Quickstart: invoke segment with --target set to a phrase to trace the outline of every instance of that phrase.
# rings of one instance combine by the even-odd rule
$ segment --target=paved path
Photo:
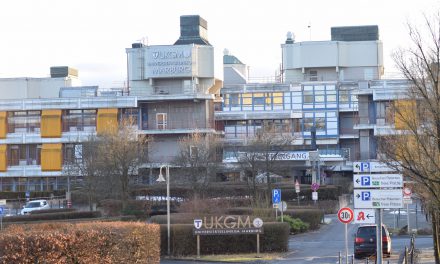
[[[275,264],[285,264],[290,263],[301,264],[338,263],[338,255],[340,250],[345,255],[344,225],[338,221],[336,215],[330,215],[325,217],[329,224],[323,225],[319,230],[298,235],[291,236],[289,240],[289,252],[281,259],[269,261],[260,261],[247,262],[254,264],[260,263]],[[397,263],[400,254],[409,243],[410,239],[409,236],[392,236],[392,247],[393,253],[390,259],[384,259],[385,261],[389,260],[389,263]],[[432,237],[428,236],[418,236],[415,241],[416,247],[427,252],[433,247]],[[354,235],[358,225],[350,224],[348,227],[348,248],[350,257],[353,253]],[[183,264],[196,263],[200,264],[205,263],[213,263],[211,262],[187,261],[178,261],[162,260],[161,264],[171,264],[178,263]],[[424,258],[424,263],[435,263],[429,259],[429,253],[427,253],[428,258]],[[356,260],[355,263],[365,263],[365,260]],[[342,262],[345,263],[345,257]]]

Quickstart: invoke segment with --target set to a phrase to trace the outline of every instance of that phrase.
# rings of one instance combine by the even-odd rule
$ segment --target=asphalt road
[[[340,251],[343,257],[343,263],[345,263],[345,244],[344,225],[338,221],[336,215],[330,215],[325,217],[328,224],[322,226],[319,230],[298,235],[291,236],[289,240],[289,251],[282,259],[270,261],[255,261],[249,263],[285,264],[290,263],[301,264],[338,263],[338,256]],[[409,236],[392,236],[392,249],[393,253],[390,259],[384,259],[385,261],[389,260],[389,263],[396,263],[399,257],[400,252],[403,252],[405,247],[409,245],[410,241]],[[417,249],[428,249],[433,247],[432,236],[417,236],[415,242]],[[347,225],[348,235],[348,253],[350,261],[353,253],[354,235],[358,225],[354,224]],[[196,263],[201,264],[205,262],[197,261],[180,261],[162,260],[161,264],[170,264],[179,263],[183,264]],[[394,220],[394,217],[390,217],[390,211],[384,212],[385,225],[392,225],[386,221]],[[365,263],[365,260],[355,260],[355,263]]]

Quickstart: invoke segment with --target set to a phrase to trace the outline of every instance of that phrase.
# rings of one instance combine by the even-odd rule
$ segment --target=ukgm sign
[[[146,48],[146,70],[145,68],[147,78],[156,77],[186,77],[193,76],[196,72],[192,72],[195,70],[193,58],[193,46],[151,46]]]
[[[194,219],[194,227],[193,231],[194,235],[222,235],[245,234],[262,234],[263,232],[262,225],[263,227],[263,221],[258,218],[254,219],[251,225],[251,221],[250,216],[213,216],[209,217],[204,217],[202,221],[202,219]]]

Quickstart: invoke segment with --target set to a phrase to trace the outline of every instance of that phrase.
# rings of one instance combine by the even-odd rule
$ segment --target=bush
[[[299,233],[307,232],[310,226],[308,223],[304,223],[303,221],[298,218],[293,218],[288,215],[284,216],[283,217],[283,221],[289,224],[290,228],[290,232],[294,234]],[[281,221],[281,217],[280,218],[279,216],[278,221]]]
[[[51,209],[39,210],[31,211],[29,214],[33,215],[38,214],[57,213],[74,212],[77,210],[74,208],[60,208],[58,209]]]
[[[298,218],[304,222],[310,224],[310,229],[314,230],[318,229],[324,214],[321,210],[317,209],[298,209],[292,210],[288,209],[284,214],[294,218]],[[237,215],[252,215],[261,217],[266,218],[270,218],[275,219],[275,209],[267,208],[251,208],[245,207],[243,208],[232,208],[228,210],[228,214]]]
[[[144,219],[148,216],[151,211],[152,206],[150,201],[136,200],[129,200],[127,203],[127,208],[124,210],[122,210],[122,201],[113,199],[106,199],[99,202],[99,209],[103,211],[103,215],[109,216],[132,215],[139,219]]]
[[[82,223],[76,224],[60,223],[31,225],[11,226],[0,234],[0,263],[6,263],[149,263],[160,263],[159,238],[160,233],[158,225],[147,225],[142,223],[104,222],[95,222],[93,223]]]
[[[55,220],[77,219],[86,218],[97,218],[101,217],[101,213],[98,211],[74,211],[72,212],[47,213],[37,214],[24,215],[12,216],[3,218],[3,222],[7,223],[18,222],[25,222]]]
[[[256,235],[214,235],[210,236],[200,236],[200,246],[201,254],[219,254],[242,253],[256,252]],[[264,234],[260,235],[260,248],[261,252],[284,252],[288,250],[289,225],[286,223],[264,223]],[[173,224],[171,227],[171,244],[171,254],[175,256],[190,255],[194,255],[197,253],[196,242],[196,236],[193,235],[193,230],[194,226],[191,224]],[[161,255],[167,254],[167,225],[160,225],[161,235]]]

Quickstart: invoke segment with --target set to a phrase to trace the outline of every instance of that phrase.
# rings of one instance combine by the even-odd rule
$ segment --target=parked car
[[[50,209],[50,206],[47,200],[35,200],[31,201],[26,203],[26,204],[21,211],[21,215],[25,215],[28,214],[33,211],[46,209]]]
[[[363,226],[359,226],[355,235],[354,246],[354,254],[355,258],[368,257],[376,254],[376,225],[365,225]],[[391,253],[391,238],[389,234],[388,230],[385,225],[382,225],[382,243],[383,255],[386,257],[390,257]]]

